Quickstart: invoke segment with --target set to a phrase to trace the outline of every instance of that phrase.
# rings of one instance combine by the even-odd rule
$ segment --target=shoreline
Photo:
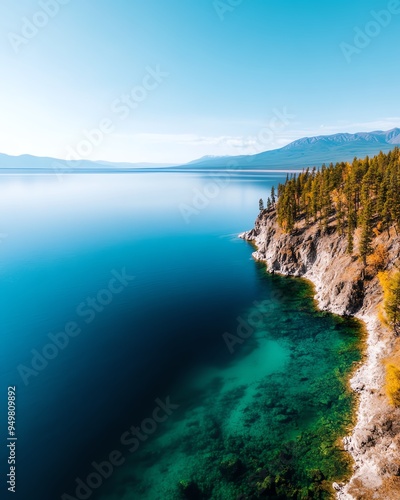
[[[352,393],[356,404],[352,411],[352,415],[353,423],[351,427],[351,435],[340,438],[343,449],[351,456],[354,469],[356,460],[352,454],[348,449],[347,440],[350,439],[360,421],[361,407],[361,391],[357,390],[353,387],[354,382],[357,378],[360,371],[367,366],[369,361],[368,350],[368,345],[369,331],[368,326],[364,320],[359,317],[354,316],[359,322],[364,332],[360,339],[360,343],[362,347],[361,353],[362,357],[361,361],[352,369],[346,378],[347,389]],[[342,317],[344,315],[325,309],[321,308],[320,303],[317,297],[316,283],[306,276],[297,277],[307,282],[312,288],[314,292],[313,300],[316,308],[320,311],[326,310],[332,314],[337,314]],[[354,500],[353,496],[349,495],[345,492],[346,484],[334,482],[332,486],[337,495],[337,498],[341,500]],[[248,241],[255,249],[252,255],[257,262],[263,262],[265,265],[266,272],[271,274],[268,268],[266,261],[256,258],[258,248],[254,241]],[[283,277],[291,275],[286,273],[282,273],[277,270],[273,273]],[[355,476],[354,471],[348,478],[348,484]],[[238,238],[247,239],[243,236],[247,233],[241,233]]]
[[[339,500],[353,500],[375,498],[389,500],[400,498],[400,456],[399,452],[400,420],[400,411],[389,406],[384,390],[385,372],[383,360],[390,356],[394,341],[393,337],[387,333],[378,320],[378,306],[381,301],[381,291],[374,281],[366,289],[363,282],[363,296],[361,301],[359,292],[360,282],[354,279],[359,271],[354,260],[346,254],[342,238],[335,234],[321,235],[315,224],[305,227],[291,235],[283,233],[278,227],[274,210],[261,212],[254,229],[240,234],[240,238],[250,242],[256,249],[253,253],[253,259],[266,263],[266,272],[272,272],[285,276],[289,275],[304,278],[313,284],[315,294],[314,299],[319,310],[324,310],[342,316],[350,315],[362,322],[365,329],[365,336],[362,340],[362,359],[350,374],[348,381],[350,389],[355,393],[357,403],[354,409],[355,421],[350,434],[342,438],[343,448],[353,460],[353,474],[346,483],[333,483],[333,488]],[[398,252],[398,245],[394,245],[394,251]],[[353,268],[351,273],[347,272],[349,267]],[[356,302],[358,310],[353,311]]]

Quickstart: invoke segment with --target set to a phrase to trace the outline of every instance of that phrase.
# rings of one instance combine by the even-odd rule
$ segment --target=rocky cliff
[[[341,315],[353,315],[365,323],[367,331],[365,359],[350,381],[352,389],[360,395],[356,426],[350,436],[343,437],[343,446],[354,458],[354,474],[348,484],[333,484],[339,499],[388,499],[398,500],[400,496],[400,412],[389,405],[384,389],[385,366],[383,361],[393,353],[397,339],[381,325],[377,317],[378,308],[382,300],[382,292],[376,275],[367,275],[358,255],[348,255],[346,237],[340,235],[336,228],[335,220],[331,220],[327,229],[323,230],[316,224],[301,224],[290,234],[284,233],[277,223],[275,209],[262,211],[256,221],[255,228],[239,236],[255,244],[257,249],[253,255],[256,260],[265,262],[268,271],[307,278],[314,284],[319,308]],[[397,260],[400,253],[400,241],[392,231],[378,236],[373,244],[383,244],[387,248],[390,263]],[[355,234],[355,254],[356,254],[359,234]]]

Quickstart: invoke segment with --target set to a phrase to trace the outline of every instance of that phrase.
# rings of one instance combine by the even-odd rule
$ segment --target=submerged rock
[[[182,480],[179,483],[179,490],[180,498],[186,500],[201,500],[202,497],[201,492],[197,485],[194,481]]]
[[[237,480],[244,471],[244,467],[240,459],[234,456],[230,456],[221,461],[219,469],[223,477],[228,480]]]

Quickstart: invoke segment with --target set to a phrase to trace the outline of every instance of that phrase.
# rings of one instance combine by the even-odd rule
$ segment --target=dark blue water
[[[2,411],[1,492],[5,493],[6,410],[7,386],[17,386],[17,478],[16,499],[54,500],[66,492],[73,494],[75,478],[87,476],[91,463],[111,451],[122,432],[135,422],[140,422],[154,407],[154,399],[167,397],[175,386],[196,370],[224,365],[232,361],[221,334],[236,329],[236,316],[265,294],[267,284],[251,258],[251,247],[236,238],[237,233],[252,227],[258,208],[258,199],[268,197],[271,186],[284,179],[274,175],[247,175],[216,179],[195,174],[153,174],[51,176],[1,176],[0,182],[0,328],[1,404]],[[54,337],[64,346],[54,348]],[[65,336],[66,329],[75,336]]]

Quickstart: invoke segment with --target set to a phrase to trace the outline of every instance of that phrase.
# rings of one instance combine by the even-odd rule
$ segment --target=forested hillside
[[[372,253],[372,239],[384,231],[388,231],[393,226],[397,234],[400,223],[400,150],[397,146],[393,151],[386,154],[382,153],[372,158],[354,159],[352,163],[341,163],[324,165],[319,169],[308,169],[299,174],[288,177],[285,184],[279,185],[277,207],[278,223],[285,231],[290,232],[301,222],[319,222],[322,229],[327,229],[330,222],[334,221],[340,233],[347,236],[349,254],[354,251],[354,233],[357,227],[361,227],[361,236],[359,252],[365,263],[368,255]]]

